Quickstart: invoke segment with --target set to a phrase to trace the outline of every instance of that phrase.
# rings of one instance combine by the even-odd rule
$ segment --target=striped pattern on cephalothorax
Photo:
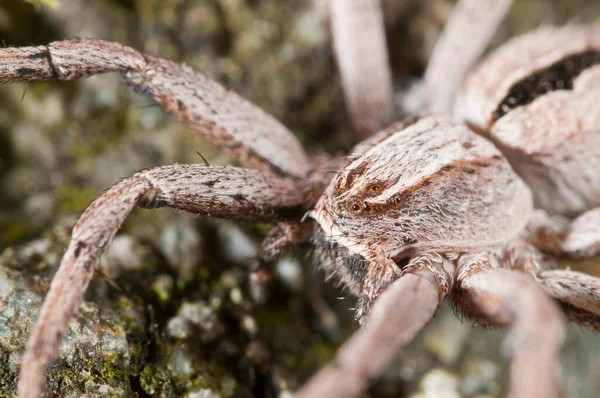
[[[531,197],[528,188],[512,170],[504,157],[491,143],[445,117],[431,116],[422,118],[388,136],[351,162],[337,174],[311,214],[319,223],[327,240],[343,246],[352,254],[359,254],[368,259],[386,258],[395,259],[423,251],[442,251],[460,252],[480,247],[497,245],[513,237],[523,229],[531,209]]]

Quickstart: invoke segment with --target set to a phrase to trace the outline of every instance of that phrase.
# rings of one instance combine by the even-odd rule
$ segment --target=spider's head
[[[531,210],[531,193],[501,154],[491,143],[475,134],[463,125],[454,123],[447,117],[431,116],[398,124],[356,147],[350,161],[334,178],[310,214],[320,225],[322,241],[340,253],[344,252],[346,258],[361,258],[359,262],[352,260],[353,275],[359,276],[358,268],[370,261],[377,264],[377,259],[385,258],[397,261],[419,251],[460,252],[505,241],[522,231]]]

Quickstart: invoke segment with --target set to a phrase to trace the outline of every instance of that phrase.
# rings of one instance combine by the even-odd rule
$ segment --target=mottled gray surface
[[[348,336],[354,326],[350,318],[351,299],[336,300],[344,294],[315,277],[302,249],[293,253],[278,267],[270,300],[262,306],[252,302],[246,285],[244,269],[266,227],[198,219],[188,215],[162,211],[136,210],[104,258],[77,320],[72,322],[59,363],[51,369],[47,385],[49,396],[118,396],[136,393],[140,396],[236,397],[285,396],[331,357],[338,342],[334,330],[324,328],[311,303],[316,284],[340,318],[342,334]],[[32,320],[66,245],[73,223],[89,202],[118,179],[146,167],[177,162],[199,163],[197,149],[213,164],[227,163],[226,157],[146,100],[130,92],[114,74],[75,83],[44,83],[27,87],[17,85],[0,87],[0,396],[14,396],[20,354]],[[329,44],[325,0],[301,1],[252,0],[158,1],[59,1],[60,8],[35,8],[22,0],[3,0],[0,6],[0,38],[8,45],[31,45],[74,36],[117,40],[147,52],[184,62],[238,91],[288,125],[309,149],[345,152],[352,145]],[[502,330],[486,330],[458,321],[449,308],[443,307],[429,327],[368,394],[375,397],[408,396],[422,397],[499,396],[506,377],[506,360],[501,353]],[[407,74],[418,76],[452,3],[440,0],[416,1],[386,0],[386,18],[395,77],[400,86]],[[563,358],[563,376],[570,397],[594,397],[600,389],[600,337],[572,326]],[[600,7],[596,0],[523,1],[517,1],[495,42],[543,23],[562,22],[575,18],[587,20],[600,16]],[[593,272],[599,265],[589,262],[585,269]]]

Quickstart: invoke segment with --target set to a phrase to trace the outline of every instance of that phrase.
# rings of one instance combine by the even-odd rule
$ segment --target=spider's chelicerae
[[[131,89],[153,98],[169,112],[219,146],[244,167],[178,164],[147,169],[117,183],[94,201],[77,222],[71,240],[42,307],[21,362],[19,396],[32,398],[41,395],[46,368],[55,360],[66,326],[77,310],[102,253],[134,207],[170,207],[202,215],[278,224],[263,241],[261,261],[266,268],[289,244],[313,243],[316,263],[358,297],[357,318],[362,326],[339,351],[335,360],[298,390],[297,397],[349,397],[358,395],[379,375],[397,352],[412,341],[446,296],[470,319],[485,324],[511,326],[508,341],[512,358],[508,391],[511,396],[557,397],[558,354],[564,333],[563,318],[600,331],[600,281],[586,274],[553,269],[553,257],[592,257],[600,252],[600,181],[597,170],[600,165],[600,24],[542,28],[512,40],[490,55],[464,79],[512,2],[505,0],[460,0],[435,50],[422,82],[403,96],[401,111],[395,110],[380,7],[378,0],[331,0],[332,32],[345,98],[355,131],[364,140],[343,160],[308,155],[284,126],[245,100],[189,68],[164,59],[142,54],[121,44],[89,39],[68,40],[35,47],[0,49],[0,83],[79,79],[103,72],[120,72]],[[419,115],[391,123],[408,110],[417,110]],[[332,166],[339,170],[333,176],[322,171]],[[252,276],[259,280],[264,269],[260,266]]]

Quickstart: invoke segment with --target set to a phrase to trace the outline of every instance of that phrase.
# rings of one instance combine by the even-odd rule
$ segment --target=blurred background
[[[339,344],[355,329],[352,317],[353,300],[324,279],[307,258],[308,250],[291,251],[278,263],[268,302],[258,305],[250,298],[246,281],[247,267],[268,227],[199,218],[166,210],[135,210],[105,256],[77,320],[72,322],[58,362],[51,370],[47,382],[48,396],[85,396],[285,397],[331,358]],[[0,87],[0,397],[14,397],[20,355],[32,321],[67,244],[72,226],[90,201],[121,178],[143,168],[172,163],[199,163],[198,150],[212,164],[225,164],[229,161],[220,151],[146,99],[130,92],[117,75],[104,75],[77,82],[52,82],[29,85],[17,84]],[[0,5],[0,45],[7,46],[40,45],[65,38],[90,37],[118,41],[142,51],[186,63],[248,98],[287,125],[309,150],[345,154],[353,145],[331,49],[326,0],[79,0],[1,0]],[[365,396],[378,397],[494,397],[502,395],[507,375],[507,360],[501,347],[505,330],[485,330],[455,316],[451,308],[443,306],[429,326]],[[454,2],[446,0],[384,0],[386,25],[394,76],[399,89],[420,75]],[[511,37],[541,25],[596,20],[600,17],[600,0],[517,0],[493,41],[494,47]],[[560,375],[568,397],[596,397],[600,391],[600,337],[571,325]],[[597,274],[600,265],[590,262],[569,265]]]

